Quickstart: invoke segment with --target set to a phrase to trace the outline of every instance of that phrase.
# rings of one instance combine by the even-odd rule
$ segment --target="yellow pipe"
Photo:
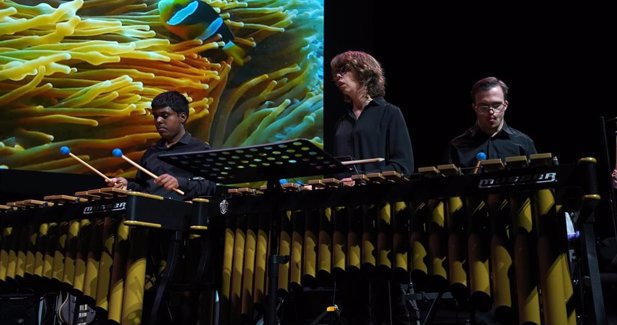
[[[510,204],[512,213],[513,223],[514,242],[513,246],[515,279],[517,286],[517,300],[519,324],[535,324],[539,325],[541,321],[539,301],[538,285],[536,272],[531,268],[532,264],[531,260],[535,253],[533,248],[536,246],[533,237],[534,228],[532,214],[531,204],[528,196],[520,195],[513,195],[510,199]]]
[[[122,223],[120,223],[117,230],[117,235],[114,244],[114,253],[112,265],[112,270],[110,283],[111,289],[109,293],[109,300],[108,319],[117,323],[121,323],[122,311],[122,302],[124,294],[124,278],[126,270],[127,248],[127,242],[129,235],[129,227]]]
[[[123,325],[136,325],[141,324],[143,308],[146,267],[147,245],[148,230],[141,228],[133,228],[129,230],[129,239],[130,247],[129,260],[127,264],[126,275],[124,283],[124,289],[122,303],[122,312],[121,317]]]
[[[538,261],[542,296],[543,314],[545,324],[567,324],[567,319],[564,293],[562,264],[556,246],[555,237],[566,234],[554,234],[555,230],[553,226],[556,220],[555,202],[552,190],[544,189],[534,193],[534,208],[538,225]]]
[[[102,241],[103,245],[99,265],[96,295],[96,306],[104,310],[108,310],[108,306],[109,300],[108,300],[113,260],[114,237],[113,232],[117,223],[114,222],[111,217],[105,217],[104,220],[102,235]]]
[[[449,282],[453,292],[457,295],[462,295],[467,288],[467,273],[463,265],[466,259],[463,248],[464,242],[464,235],[461,234],[461,228],[465,223],[463,212],[464,212],[463,200],[459,197],[450,197],[447,201],[447,220],[449,232],[448,243],[448,250]]]

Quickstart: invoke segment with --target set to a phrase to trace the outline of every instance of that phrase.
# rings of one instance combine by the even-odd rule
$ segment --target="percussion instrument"
[[[0,223],[1,234],[0,265],[0,283],[14,282],[19,286],[35,287],[40,290],[57,289],[68,292],[64,306],[82,313],[91,313],[90,309],[83,309],[81,305],[94,307],[109,320],[123,324],[140,324],[142,316],[144,291],[146,284],[146,257],[148,253],[148,242],[157,236],[156,229],[177,232],[200,232],[207,229],[209,220],[204,206],[209,202],[205,199],[197,199],[192,204],[143,193],[112,188],[105,188],[75,193],[75,196],[61,195],[46,196],[43,200],[25,200],[2,205]],[[60,310],[59,314],[65,322],[74,323],[80,319]],[[76,308],[75,304],[80,304],[81,312]]]
[[[198,198],[190,204],[141,193],[108,188],[81,192],[73,196],[60,195],[0,205],[0,287],[58,288],[74,296],[73,304],[86,305],[97,310],[97,316],[122,324],[142,323],[144,289],[150,285],[146,280],[146,262],[150,239],[157,238],[156,229],[198,235],[207,229],[209,238],[220,238],[220,261],[211,264],[204,257],[193,266],[198,274],[208,267],[219,270],[220,324],[238,324],[264,311],[269,279],[276,279],[277,295],[314,286],[327,286],[352,274],[362,274],[369,278],[386,278],[402,283],[411,280],[417,290],[429,292],[451,292],[453,297],[479,311],[494,310],[497,321],[509,319],[521,324],[575,324],[578,316],[591,325],[604,313],[601,290],[594,279],[598,278],[592,227],[594,209],[599,199],[594,158],[584,158],[572,165],[559,165],[549,154],[540,154],[527,157],[510,157],[505,160],[482,160],[476,174],[464,175],[453,164],[420,168],[418,174],[408,178],[393,172],[353,175],[355,186],[345,186],[337,179],[327,178],[311,180],[306,187],[290,182],[275,188],[262,189],[236,188],[224,196],[208,200]],[[577,227],[584,230],[581,238],[568,241],[565,219],[571,215]],[[288,262],[272,264],[267,261],[274,250]],[[270,265],[276,265],[278,277],[268,277]],[[583,277],[593,279],[588,286],[581,285]],[[170,254],[167,259],[172,265],[178,254]],[[567,257],[570,250],[576,251],[576,260]],[[154,306],[161,305],[158,294]]]
[[[599,199],[595,177],[595,158],[583,158],[575,165],[557,165],[549,154],[540,154],[530,157],[509,157],[506,162],[487,160],[480,164],[481,172],[475,175],[461,175],[457,166],[445,165],[420,169],[420,176],[409,179],[392,172],[354,175],[355,187],[342,186],[337,179],[309,180],[310,191],[294,183],[283,184],[281,191],[235,189],[212,205],[226,207],[220,211],[224,241],[221,283],[221,323],[236,324],[262,310],[267,290],[268,259],[271,245],[278,245],[278,255],[289,256],[289,262],[278,266],[278,289],[280,293],[309,286],[326,285],[350,272],[362,272],[371,277],[388,277],[405,283],[410,276],[417,288],[437,292],[450,291],[457,299],[467,301],[477,310],[486,311],[494,309],[497,320],[516,319],[519,324],[576,324],[576,307],[584,303],[576,300],[569,262],[565,218],[566,212],[576,214],[578,225],[589,220]],[[277,242],[270,242],[273,217],[281,224]]]

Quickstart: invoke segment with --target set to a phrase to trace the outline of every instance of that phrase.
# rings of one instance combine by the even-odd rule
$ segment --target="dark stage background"
[[[588,4],[567,6],[562,3],[554,6],[516,5],[465,6],[442,3],[431,5],[411,3],[406,4],[411,10],[402,10],[398,2],[364,1],[326,1],[326,34],[325,75],[330,76],[329,61],[336,54],[350,49],[366,51],[374,55],[384,66],[387,82],[386,99],[402,109],[408,123],[417,167],[441,163],[444,148],[449,140],[463,132],[475,122],[475,116],[470,107],[469,89],[477,79],[492,75],[504,80],[510,87],[510,106],[506,114],[507,123],[531,136],[535,141],[539,152],[551,152],[563,162],[572,162],[581,157],[590,155],[601,158],[599,116],[613,117],[617,112],[614,107],[616,52],[614,38],[617,21],[608,17],[609,9]],[[325,119],[326,148],[330,148],[334,122],[343,111],[342,98],[330,80],[326,80]],[[609,128],[609,151],[613,165],[615,152],[613,123]]]
[[[326,1],[325,75],[330,76],[329,61],[334,55],[347,50],[362,50],[373,54],[385,69],[387,83],[386,99],[402,109],[410,132],[416,167],[441,164],[447,141],[463,132],[475,122],[475,115],[471,109],[469,91],[474,82],[481,78],[492,75],[504,80],[510,87],[509,107],[506,113],[507,123],[534,138],[538,152],[552,152],[563,163],[571,163],[584,156],[598,157],[601,203],[596,212],[596,226],[601,256],[600,267],[603,272],[614,272],[614,266],[609,265],[615,251],[606,243],[614,243],[616,215],[610,208],[610,171],[615,165],[615,123],[607,124],[608,145],[604,146],[600,117],[611,118],[617,115],[614,100],[617,87],[615,34],[617,23],[607,5],[600,6],[593,3],[553,4],[512,3],[457,5],[447,3],[407,2],[411,10],[403,10],[398,2],[361,0],[357,1]],[[345,111],[342,97],[331,81],[325,81],[324,137],[326,149],[330,148],[335,120]],[[609,320],[616,321],[615,311],[609,307],[617,300],[614,286],[603,288]]]

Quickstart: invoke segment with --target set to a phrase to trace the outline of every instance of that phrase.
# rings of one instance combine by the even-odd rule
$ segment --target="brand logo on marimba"
[[[227,213],[229,204],[227,200],[226,201],[225,199],[221,201],[219,205],[220,211],[221,214],[223,215]]]
[[[514,176],[509,176],[497,178],[490,178],[480,179],[478,186],[480,188],[489,188],[504,187],[524,185],[538,184],[547,183],[556,183],[557,181],[556,172],[548,172],[546,173],[531,174]]]
[[[116,202],[114,203],[104,204],[84,207],[83,214],[88,214],[101,213],[106,212],[121,211],[126,209],[126,202]]]

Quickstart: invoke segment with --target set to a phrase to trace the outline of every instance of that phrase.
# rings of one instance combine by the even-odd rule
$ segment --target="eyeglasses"
[[[501,112],[505,107],[505,103],[493,103],[491,104],[481,104],[476,106],[480,111],[484,113],[488,113],[491,109],[495,112]]]

